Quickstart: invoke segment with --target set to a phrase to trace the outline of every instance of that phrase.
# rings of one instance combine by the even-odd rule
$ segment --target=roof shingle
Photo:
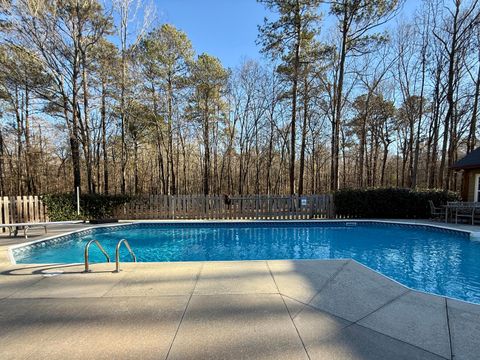
[[[467,169],[480,168],[480,147],[471,152],[461,159],[454,163],[451,167],[451,169],[461,170],[462,169]]]

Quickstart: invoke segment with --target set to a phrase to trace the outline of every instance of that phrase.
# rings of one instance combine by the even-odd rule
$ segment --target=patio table
[[[465,210],[471,210],[473,214],[476,209],[480,209],[480,202],[450,202],[443,206],[445,209],[445,222],[447,223],[448,221],[449,213],[455,211],[456,215],[460,209]]]

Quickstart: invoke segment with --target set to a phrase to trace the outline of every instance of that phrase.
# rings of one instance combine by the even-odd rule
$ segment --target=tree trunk
[[[16,86],[15,91],[15,95],[14,104],[16,123],[16,176],[16,191],[17,195],[22,195],[23,191],[22,182],[23,182],[22,175],[24,167],[22,162],[23,148],[23,143],[22,139],[23,133],[23,123],[22,116],[20,112],[20,101],[19,96],[18,89]]]
[[[307,74],[305,74],[304,85],[304,101],[302,135],[301,146],[300,159],[299,178],[298,195],[302,195],[304,190],[304,176],[305,162],[306,140],[307,136],[308,116],[308,104],[309,100],[308,95],[308,81]]]
[[[425,79],[426,65],[426,43],[424,42],[422,50],[422,73],[420,95],[420,106],[417,126],[416,135],[416,139],[414,155],[413,169],[411,181],[411,186],[414,188],[417,188],[418,172],[419,155],[420,149],[420,144],[421,126],[423,118],[424,96]]]
[[[381,174],[381,178],[380,182],[382,187],[386,186],[385,185],[385,173],[388,156],[388,146],[390,146],[386,143],[384,143],[383,155],[382,159]]]
[[[2,129],[0,126],[0,196],[4,196],[5,194],[5,183],[4,176],[5,172],[4,159],[4,153],[5,155],[4,146],[4,141]]]
[[[87,184],[88,192],[91,194],[96,192],[95,186],[93,178],[93,170],[92,147],[91,138],[89,108],[89,101],[88,84],[87,69],[86,56],[85,52],[82,52],[82,74],[83,96],[83,109],[84,117],[85,141],[84,148],[86,166],[87,174]]]
[[[30,91],[27,85],[25,88],[24,95],[25,99],[24,104],[24,126],[25,148],[25,163],[27,186],[27,190],[28,194],[33,195],[37,194],[37,189],[35,181],[33,164],[32,157],[31,143],[30,134],[30,114],[29,110],[30,104]]]
[[[266,191],[267,195],[271,195],[271,174],[272,170],[273,154],[274,131],[273,108],[272,111],[270,121],[270,134],[268,146],[268,162],[267,166],[266,185]]]
[[[415,126],[415,115],[411,113],[415,111],[414,107],[409,106],[407,106],[411,108],[407,111],[411,114],[407,114],[409,122],[409,126],[408,149],[409,158],[408,165],[408,178],[407,176],[408,181],[407,186],[410,187],[412,186],[413,168],[413,146],[414,140]]]
[[[296,37],[294,61],[292,92],[291,126],[290,153],[289,175],[290,193],[292,196],[295,192],[295,161],[296,157],[295,153],[296,149],[296,121],[297,103],[298,81],[298,76],[300,61],[301,22],[300,18],[300,14],[299,1],[297,0],[296,3],[296,19],[295,23],[296,29]]]
[[[363,188],[364,184],[364,166],[365,166],[364,162],[365,156],[367,128],[366,129],[367,124],[367,120],[369,115],[370,91],[369,90],[365,103],[365,107],[363,110],[363,114],[361,118],[362,123],[361,124],[360,136],[359,157],[358,176],[357,183],[360,188]]]
[[[440,103],[440,87],[441,73],[442,73],[440,64],[438,65],[436,70],[435,81],[434,96],[433,94],[434,101],[433,114],[432,118],[433,123],[432,127],[433,137],[432,141],[431,158],[429,165],[430,167],[428,185],[429,188],[434,188],[438,184],[438,180],[436,176],[438,152],[439,125]]]
[[[442,147],[442,154],[439,171],[439,186],[447,190],[449,187],[448,170],[447,173],[447,177],[445,180],[445,170],[447,159],[447,153],[448,137],[455,104],[454,101],[454,91],[455,69],[455,63],[458,29],[457,19],[458,19],[460,3],[457,2],[453,22],[452,42],[448,54],[449,56],[448,79],[446,96],[448,107],[444,122],[444,133]]]
[[[167,88],[168,104],[168,122],[167,126],[168,136],[168,153],[169,171],[171,176],[170,189],[170,195],[176,195],[177,192],[176,187],[176,180],[173,155],[173,129],[172,125],[173,121],[173,104],[172,106],[173,98],[173,93],[171,75],[169,73],[167,82],[168,82]]]
[[[109,175],[108,160],[106,132],[106,85],[104,81],[102,81],[101,107],[101,128],[102,134],[101,136],[103,160],[103,170],[104,192],[105,194],[109,194]]]
[[[207,94],[204,99],[205,103],[203,124],[204,130],[203,128],[204,134],[203,132],[204,142],[204,161],[203,168],[204,166],[203,177],[203,189],[204,195],[209,195],[210,166],[210,147],[209,140],[210,136],[209,123],[209,97]]]
[[[121,134],[121,167],[120,190],[122,195],[126,195],[126,171],[127,155],[126,132],[127,120],[125,103],[126,91],[126,82],[127,60],[126,56],[127,36],[127,21],[126,14],[123,14],[121,21],[122,22],[121,35],[121,60],[120,103]]]
[[[478,107],[480,92],[480,65],[478,66],[477,75],[475,86],[474,103],[473,105],[472,114],[467,142],[467,153],[469,153],[475,149],[476,145],[476,127],[478,112]]]
[[[332,144],[331,148],[332,152],[331,165],[331,179],[330,190],[334,191],[338,189],[338,180],[339,158],[339,132],[341,117],[342,104],[345,64],[347,51],[348,31],[348,22],[347,15],[344,14],[341,31],[342,35],[340,57],[338,81],[335,88],[334,103],[334,116],[332,126]]]
[[[138,142],[136,137],[133,138],[134,146],[134,192],[136,196],[140,193],[139,184],[139,172],[138,161],[139,163],[138,156]]]

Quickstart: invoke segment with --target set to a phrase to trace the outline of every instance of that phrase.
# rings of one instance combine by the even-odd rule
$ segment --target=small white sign
[[[301,198],[301,206],[307,206],[307,198]]]

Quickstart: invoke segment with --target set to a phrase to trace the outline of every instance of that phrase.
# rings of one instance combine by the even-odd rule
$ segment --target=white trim
[[[474,196],[474,202],[478,202],[479,200],[478,196],[479,190],[479,188],[480,174],[475,174],[475,181]]]

